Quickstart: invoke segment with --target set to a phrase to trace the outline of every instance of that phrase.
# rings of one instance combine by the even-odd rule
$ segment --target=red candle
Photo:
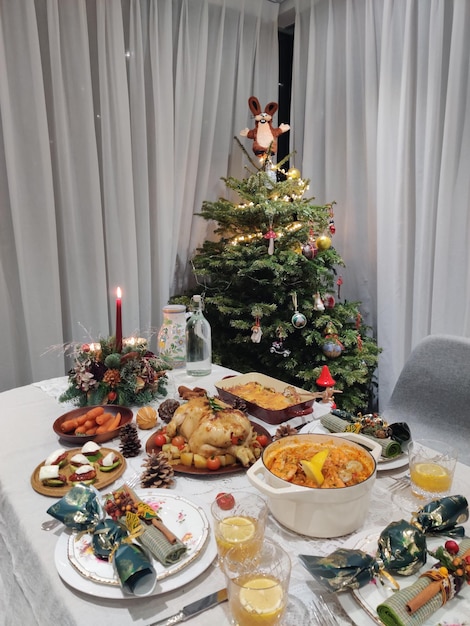
[[[121,291],[120,287],[117,288],[116,309],[116,323],[115,346],[116,352],[120,353],[122,349],[122,322],[121,299]]]

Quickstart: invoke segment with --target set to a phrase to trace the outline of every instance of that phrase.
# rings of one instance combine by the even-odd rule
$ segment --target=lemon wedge
[[[300,461],[302,467],[307,477],[313,480],[320,486],[324,483],[324,477],[322,473],[322,469],[327,458],[329,453],[329,449],[324,449],[313,456],[309,461],[305,460]]]

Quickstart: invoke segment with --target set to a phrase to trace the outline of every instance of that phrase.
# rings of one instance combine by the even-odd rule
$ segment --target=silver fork
[[[407,475],[401,476],[402,477],[393,478],[394,482],[392,486],[387,489],[391,492],[393,492],[398,491],[407,487],[410,485],[410,477],[407,473]]]
[[[313,595],[312,598],[312,609],[313,617],[315,618],[317,626],[337,626],[339,623],[334,615],[325,599],[320,595]]]

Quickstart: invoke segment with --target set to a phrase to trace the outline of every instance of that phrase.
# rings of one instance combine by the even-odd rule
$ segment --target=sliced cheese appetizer
[[[59,467],[56,465],[44,465],[40,467],[39,474],[39,480],[42,481],[57,478],[59,477]]]
[[[96,443],[93,441],[88,441],[82,446],[81,451],[84,454],[89,455],[93,455],[99,452],[101,446]]]
[[[95,471],[93,467],[92,466],[88,464],[89,465],[83,465],[77,468],[75,472],[76,475],[79,476],[87,474],[87,473]]]
[[[67,483],[67,478],[63,475],[60,474],[58,465],[42,465],[39,471],[39,479],[45,486],[54,487],[61,487]]]
[[[46,459],[44,463],[44,465],[48,466],[51,465],[58,465],[65,460],[65,459],[67,452],[63,448],[59,448],[50,454]]]
[[[73,465],[78,466],[85,465],[89,465],[89,459],[83,454],[79,453],[74,455],[74,456],[70,458],[70,463]]]
[[[103,471],[110,471],[116,468],[120,463],[120,459],[115,453],[111,451],[104,458],[99,461],[99,468]]]

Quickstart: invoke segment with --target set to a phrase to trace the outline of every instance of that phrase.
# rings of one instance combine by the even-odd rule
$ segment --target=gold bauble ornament
[[[157,421],[157,413],[156,409],[150,406],[146,406],[139,409],[136,416],[136,423],[140,429],[151,429],[156,425]]]
[[[287,172],[286,176],[290,179],[299,179],[301,175],[300,171],[296,168],[295,167],[291,167]]]
[[[332,241],[330,237],[326,235],[321,235],[315,240],[316,245],[319,250],[324,251],[330,248],[332,244]]]

